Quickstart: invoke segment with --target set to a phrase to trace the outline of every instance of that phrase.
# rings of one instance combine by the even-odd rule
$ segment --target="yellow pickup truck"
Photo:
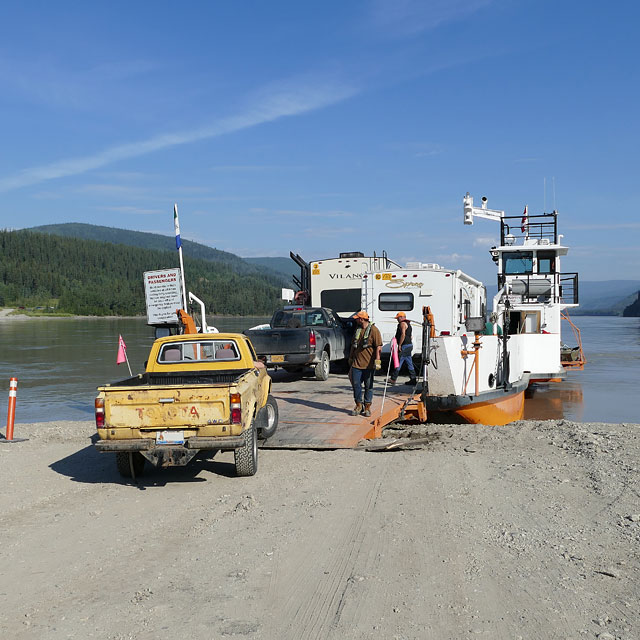
[[[207,334],[184,334],[157,339],[152,345],[145,373],[97,388],[99,393],[95,401],[95,416],[99,439],[94,445],[101,452],[116,452],[117,468],[122,476],[134,478],[142,474],[146,460],[159,467],[186,465],[200,451],[233,450],[237,476],[250,476],[256,474],[258,459],[258,438],[270,438],[275,432],[278,422],[278,409],[275,399],[270,395],[271,381],[263,364],[259,362],[249,339],[244,335],[232,333],[211,333]]]

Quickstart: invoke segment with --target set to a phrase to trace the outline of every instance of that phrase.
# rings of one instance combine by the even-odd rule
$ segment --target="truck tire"
[[[257,436],[257,430],[254,420],[250,427],[243,432],[244,443],[242,447],[234,450],[234,458],[236,473],[238,477],[254,476],[257,471],[258,461]]]
[[[320,381],[324,381],[328,380],[329,376],[330,362],[329,355],[327,351],[323,351],[320,357],[319,361],[315,366],[314,373],[316,379]]]
[[[277,429],[279,416],[278,411],[278,407],[275,399],[272,395],[268,395],[266,404],[263,410],[264,410],[266,415],[264,421],[264,422],[259,434],[262,439],[267,439],[273,436]]]
[[[145,460],[144,456],[138,452],[128,452],[116,452],[116,460],[117,468],[121,476],[126,478],[139,477],[143,475]]]

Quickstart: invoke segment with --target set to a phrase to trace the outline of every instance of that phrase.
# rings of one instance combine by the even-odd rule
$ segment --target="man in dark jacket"
[[[354,393],[355,405],[352,415],[356,416],[361,414],[367,417],[371,415],[371,406],[373,394],[373,383],[375,371],[381,369],[381,359],[382,337],[377,327],[369,321],[368,313],[363,310],[354,315],[358,327],[353,338],[349,360],[351,366],[349,375]],[[363,403],[363,386],[364,388],[364,406]]]

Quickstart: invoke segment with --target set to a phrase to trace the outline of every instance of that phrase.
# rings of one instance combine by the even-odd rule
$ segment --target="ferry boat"
[[[582,347],[579,329],[571,322],[568,310],[579,306],[579,273],[561,271],[561,259],[568,254],[568,247],[562,244],[562,235],[558,233],[558,212],[530,215],[526,206],[521,215],[507,216],[504,211],[487,209],[487,198],[483,196],[481,207],[474,207],[472,196],[468,192],[463,199],[464,224],[471,225],[475,216],[500,222],[500,243],[490,249],[492,260],[496,263],[498,272],[498,291],[493,300],[491,315],[497,330],[498,325],[508,336],[521,336],[522,350],[520,356],[525,370],[530,372],[530,382],[555,382],[563,379],[567,368],[582,369],[586,361]],[[562,340],[563,320],[571,326],[577,343],[576,347],[567,347]]]

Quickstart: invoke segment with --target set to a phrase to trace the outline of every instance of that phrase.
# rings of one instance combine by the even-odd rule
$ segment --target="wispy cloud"
[[[589,231],[594,230],[601,231],[599,230],[611,231],[621,229],[640,229],[640,222],[628,222],[630,223],[607,224],[586,224],[582,225],[578,224],[568,224],[564,225],[564,228],[570,230],[582,230]]]
[[[149,209],[130,206],[114,206],[108,207],[104,206],[102,207],[96,207],[96,209],[103,211],[108,211],[120,213],[124,213],[136,215],[156,215],[160,214],[164,215],[167,213],[166,209]]]
[[[302,235],[313,237],[320,237],[329,238],[358,233],[358,229],[349,227],[335,227],[323,226],[321,227],[309,227],[302,229]]]
[[[81,174],[126,159],[140,156],[166,149],[224,135],[246,129],[285,117],[298,115],[337,103],[358,93],[355,87],[342,84],[313,80],[302,82],[293,81],[263,88],[251,100],[253,106],[236,115],[223,118],[197,129],[162,134],[143,140],[111,147],[92,155],[61,160],[47,165],[26,169],[18,173],[0,179],[0,192],[40,183],[49,180]]]
[[[271,165],[222,165],[220,166],[213,166],[209,168],[210,171],[229,172],[255,172],[278,171],[307,170],[310,167],[303,166]]]
[[[262,211],[265,213],[280,217],[299,217],[300,219],[317,218],[327,218],[350,217],[356,215],[353,213],[341,210],[322,211],[304,210],[274,210],[272,211]]]
[[[435,28],[445,23],[463,19],[485,6],[491,4],[492,0],[431,0],[427,3],[423,0],[376,0],[373,5],[370,21],[372,27],[392,37],[402,37],[413,36]]]
[[[473,246],[478,247],[490,247],[496,245],[497,241],[495,237],[491,236],[479,236],[474,238],[473,242]]]
[[[456,263],[463,261],[469,261],[474,259],[474,256],[466,254],[459,254],[454,252],[450,254],[441,254],[436,256],[436,258],[440,264],[446,267],[448,265],[454,265],[453,268],[456,268]]]
[[[0,58],[0,80],[3,86],[27,97],[30,101],[57,107],[67,107],[85,109],[95,105],[98,96],[114,83],[139,77],[156,69],[156,65],[146,60],[132,60],[125,63],[120,61],[74,69],[63,68],[48,56],[43,56],[31,60]]]

